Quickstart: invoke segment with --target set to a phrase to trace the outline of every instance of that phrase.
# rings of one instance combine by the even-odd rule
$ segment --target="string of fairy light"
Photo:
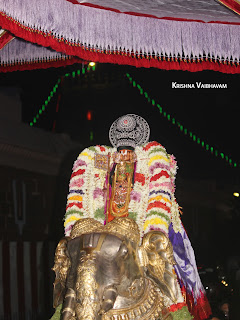
[[[229,156],[222,152],[221,152],[214,147],[207,143],[191,131],[189,130],[185,127],[171,115],[164,110],[155,100],[151,98],[147,92],[132,78],[129,73],[126,73],[126,76],[133,87],[138,89],[139,93],[144,96],[148,103],[152,104],[152,106],[156,106],[159,110],[160,114],[168,120],[173,125],[177,126],[181,132],[185,135],[191,137],[192,141],[196,143],[209,152],[217,157],[219,157],[224,160],[231,166],[235,167],[239,167],[239,164],[231,159]]]
[[[30,126],[34,126],[47,109],[51,101],[55,95],[59,88],[61,82],[61,78],[59,78],[56,83],[53,87],[49,94],[35,115],[32,120],[29,124]],[[76,76],[85,75],[86,72],[91,71],[89,70],[95,71],[95,63],[91,63],[91,61],[85,69],[85,66],[82,66],[82,68],[75,71],[73,71],[70,73],[65,73],[62,78],[66,78],[70,77],[75,78]]]
[[[180,131],[185,135],[191,137],[192,141],[196,143],[209,152],[217,157],[219,157],[227,162],[230,166],[235,167],[239,167],[239,164],[226,154],[218,150],[213,146],[207,143],[206,142],[184,126],[171,115],[167,112],[153,99],[149,95],[130,75],[129,73],[126,73],[126,76],[133,87],[138,89],[139,93],[144,96],[145,99],[154,106],[158,108],[161,115],[165,118],[173,125],[177,126]],[[29,124],[30,126],[34,126],[37,122],[40,117],[44,114],[48,107],[52,99],[58,90],[61,82],[61,78],[59,78],[46,99],[40,107],[38,111],[35,115],[32,120]],[[62,78],[66,78],[70,77],[75,78],[76,76],[85,75],[89,70],[95,71],[95,63],[90,62],[87,67],[83,66],[79,69],[70,73],[65,73]],[[93,132],[90,133],[91,137],[90,140],[92,140]]]

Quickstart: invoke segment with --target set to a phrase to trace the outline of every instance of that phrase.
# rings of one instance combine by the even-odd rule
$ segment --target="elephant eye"
[[[126,245],[127,244],[122,243],[121,248],[120,246],[119,252],[120,256],[125,259],[128,255],[128,249]]]

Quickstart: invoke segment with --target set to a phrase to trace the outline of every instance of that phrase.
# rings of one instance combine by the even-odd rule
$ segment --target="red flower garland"
[[[81,202],[79,203],[73,202],[75,203],[71,203],[66,207],[66,211],[69,207],[70,208],[74,206],[76,206],[80,209],[84,208],[83,207],[82,203]]]
[[[170,213],[170,211],[171,211],[169,207],[168,207],[163,203],[159,201],[155,201],[151,203],[150,203],[147,208],[147,211],[153,208],[161,208],[165,210]]]
[[[161,144],[155,141],[151,142],[149,142],[143,149],[143,150],[148,151],[152,146],[156,146],[163,147]]]
[[[168,171],[163,170],[158,174],[154,175],[150,180],[150,182],[156,181],[157,180],[163,176],[166,176],[164,177],[169,178],[170,177],[168,173],[166,172]]]
[[[106,150],[106,148],[100,145],[97,145],[97,147],[99,147],[101,152],[107,151]]]
[[[182,303],[180,303],[174,304],[169,307],[169,311],[172,312],[173,312],[177,311],[181,309],[185,306],[186,306],[186,303],[184,302]]]
[[[85,169],[80,169],[76,171],[77,172],[72,173],[71,178],[75,177],[75,176],[83,174],[85,171]]]
[[[140,182],[142,185],[143,187],[145,184],[145,176],[143,174],[139,173],[135,173],[135,182]]]

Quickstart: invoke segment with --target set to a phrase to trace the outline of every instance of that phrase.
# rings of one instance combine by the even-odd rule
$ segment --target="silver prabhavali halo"
[[[148,124],[146,120],[140,116],[133,114],[128,114],[118,118],[118,119],[114,121],[110,128],[109,133],[109,138],[112,145],[117,148],[123,146],[129,146],[134,148],[147,142],[148,142],[150,134],[150,129]]]

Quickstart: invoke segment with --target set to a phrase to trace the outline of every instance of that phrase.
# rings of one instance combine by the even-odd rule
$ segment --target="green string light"
[[[58,88],[61,81],[61,78],[59,78],[56,83],[53,87],[44,103],[38,111],[36,115],[35,115],[33,119],[29,124],[31,126],[32,126],[37,123],[37,119],[39,119],[39,115],[42,115],[46,108],[57,91]],[[68,77],[73,76],[71,77],[75,78],[77,74],[79,77],[81,73],[83,76],[86,72],[86,70],[84,66],[82,69],[78,69],[77,71],[73,71],[70,75],[70,73],[66,73],[64,76],[64,77]],[[94,72],[95,70],[95,65],[91,67],[89,65],[87,69],[89,71],[91,68]]]
[[[162,108],[158,103],[157,106],[161,114],[162,114]]]
[[[140,94],[144,93],[144,97],[146,98],[148,102],[151,102],[153,106],[157,105],[156,106],[159,110],[160,114],[164,114],[162,115],[175,126],[176,124],[180,131],[187,135],[195,142],[205,149],[206,151],[210,151],[211,153],[217,157],[221,156],[221,159],[225,160],[227,163],[235,168],[239,166],[236,162],[233,162],[233,160],[223,153],[218,151],[218,150],[213,147],[211,147],[206,143],[186,128],[178,122],[177,122],[175,118],[165,112],[161,106],[153,99],[151,99],[146,91],[144,91],[140,85],[135,82],[128,72],[126,75],[130,83],[139,90]]]
[[[90,131],[90,140],[92,143],[93,139],[93,131]]]

